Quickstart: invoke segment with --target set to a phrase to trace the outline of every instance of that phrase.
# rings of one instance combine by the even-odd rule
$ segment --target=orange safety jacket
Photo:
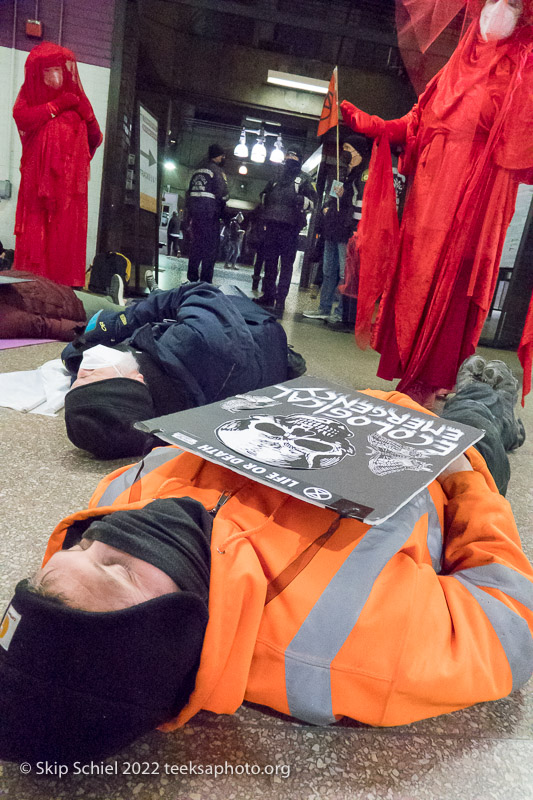
[[[209,617],[195,688],[185,709],[162,730],[178,728],[202,708],[217,713],[233,713],[245,699],[311,723],[327,724],[345,716],[376,726],[399,725],[504,696],[527,681],[533,671],[533,571],[522,549],[510,506],[498,492],[481,456],[472,448],[467,453],[475,471],[455,473],[439,484],[435,481],[385,522],[372,527],[311,505],[173,447],[156,448],[141,463],[119,469],[101,481],[86,510],[67,517],[51,535],[44,561],[61,547],[68,528],[78,520],[101,516],[118,509],[139,508],[156,498],[190,496],[210,510],[219,507],[213,524]],[[419,407],[403,394],[367,391],[369,395],[408,407]]]

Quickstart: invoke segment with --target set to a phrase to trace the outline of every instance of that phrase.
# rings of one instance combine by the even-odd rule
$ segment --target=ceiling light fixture
[[[263,138],[259,137],[256,142],[252,149],[250,159],[257,163],[264,163],[266,156],[266,149]]]
[[[270,154],[270,161],[274,163],[283,163],[285,156],[281,135],[278,135],[276,141],[272,150]]]
[[[260,125],[259,129],[253,129],[249,128],[244,124],[241,131],[239,142],[234,149],[234,155],[238,158],[248,158],[248,148],[246,144],[246,134],[248,133],[257,135],[257,140],[252,149],[250,157],[253,162],[260,163],[264,163],[266,159],[267,153],[265,144],[268,137],[276,137],[276,141],[270,155],[270,160],[274,163],[281,163],[285,156],[281,134],[278,132],[265,131],[265,121],[260,121]],[[276,124],[279,128],[279,123],[271,123]],[[252,118],[245,118],[247,120]]]
[[[165,170],[169,170],[170,171],[174,170],[178,167],[177,166],[175,162],[171,160],[166,160],[163,165]]]
[[[246,142],[246,130],[243,126],[240,136],[239,142],[234,149],[234,155],[238,158],[247,158],[249,153],[248,148]]]
[[[245,175],[248,173],[248,169],[245,164],[241,164],[238,170],[239,174],[244,175]]]
[[[329,85],[328,81],[272,70],[268,70],[267,83],[273,84],[294,89],[327,95]]]

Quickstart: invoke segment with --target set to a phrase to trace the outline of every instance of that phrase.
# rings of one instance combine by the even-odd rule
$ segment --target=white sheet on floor
[[[0,406],[11,408],[20,411],[54,416],[64,405],[64,398],[71,385],[71,377],[59,358],[45,363],[36,370],[13,372],[0,374]]]

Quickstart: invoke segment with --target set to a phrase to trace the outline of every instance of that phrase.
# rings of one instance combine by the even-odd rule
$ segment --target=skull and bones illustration
[[[407,470],[414,471],[431,471],[431,465],[419,459],[427,459],[428,455],[425,451],[388,439],[374,432],[368,436],[369,448],[367,453],[370,457],[368,468],[376,475],[382,476]]]
[[[220,407],[233,413],[238,411],[245,410],[261,409],[266,407],[270,407],[280,405],[280,403],[272,398],[265,396],[249,394],[238,394],[222,403]]]
[[[231,420],[220,425],[215,432],[220,441],[234,451],[252,458],[261,463],[277,467],[288,467],[296,469],[318,469],[330,467],[338,463],[346,456],[355,454],[355,446],[348,440],[353,436],[348,427],[342,423],[324,418],[298,414],[286,416],[254,415],[248,418]]]

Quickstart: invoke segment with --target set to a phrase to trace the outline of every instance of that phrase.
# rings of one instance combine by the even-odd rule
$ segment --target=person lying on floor
[[[68,342],[73,340],[83,331],[87,321],[97,310],[104,309],[115,311],[122,311],[123,307],[118,301],[117,283],[112,282],[111,295],[103,296],[61,285],[43,276],[38,276],[31,272],[16,270],[0,270],[1,277],[24,279],[20,282],[3,285],[0,289],[0,338],[10,339],[17,338],[32,338],[55,339]]]
[[[533,669],[533,571],[522,549],[510,506],[498,492],[484,459],[471,448],[388,520],[373,527],[307,503],[174,447],[156,448],[138,464],[120,468],[101,481],[87,508],[64,519],[51,535],[41,569],[29,580],[20,582],[0,624],[0,758],[15,761],[85,761],[107,757],[157,726],[166,732],[181,727],[201,709],[231,715],[244,700],[263,705],[310,724],[327,725],[346,716],[373,726],[397,726],[505,696],[526,683]],[[370,396],[420,410],[407,395],[366,390]]]
[[[76,378],[65,398],[65,418],[67,434],[72,443],[100,458],[112,458],[141,455],[159,440],[132,427],[134,422],[214,402],[232,395],[261,388],[287,379],[289,354],[285,332],[272,315],[243,295],[227,295],[209,283],[195,282],[167,291],[154,291],[145,299],[118,312],[101,311],[90,320],[82,336],[62,351],[63,364]]]

